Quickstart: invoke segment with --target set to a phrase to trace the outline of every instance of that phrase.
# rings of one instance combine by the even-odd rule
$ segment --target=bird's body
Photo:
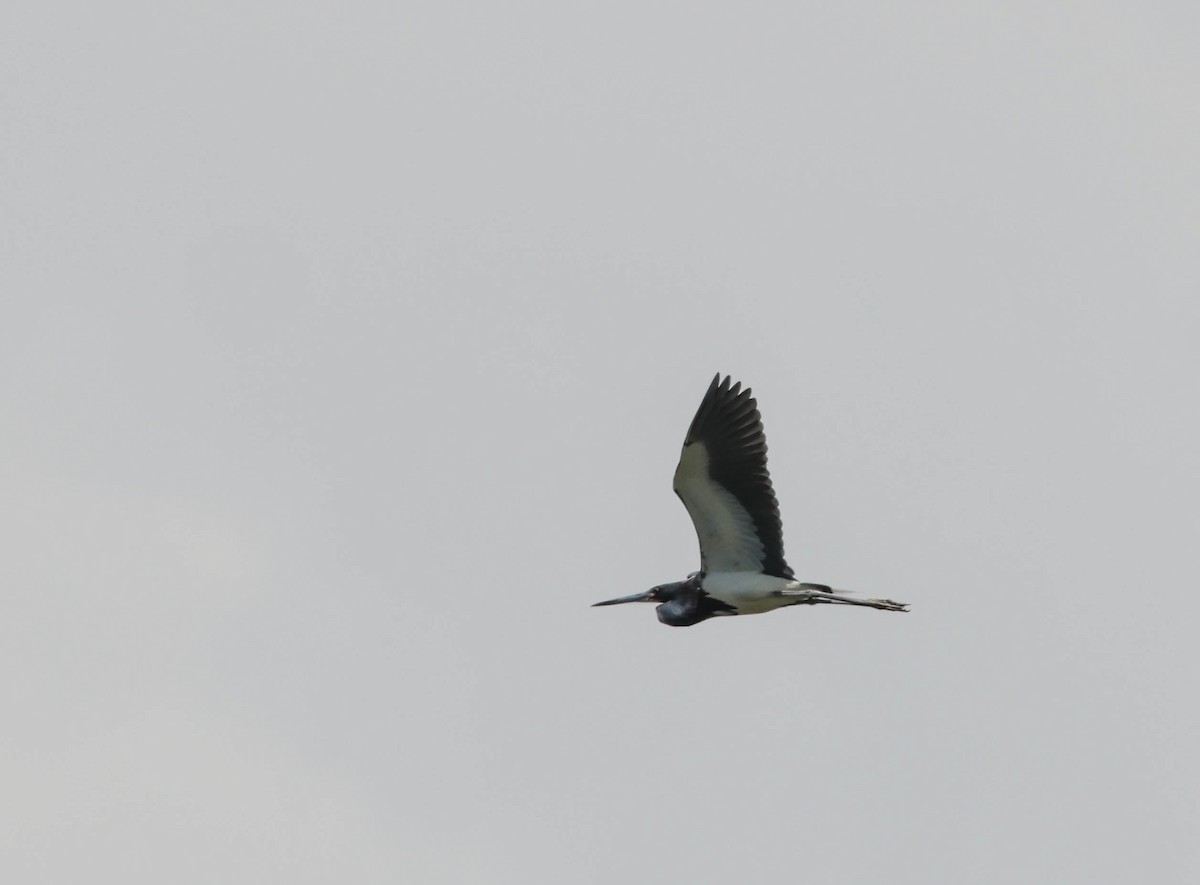
[[[801,592],[801,583],[759,573],[731,572],[717,572],[705,577],[703,591],[735,608],[738,614],[753,614],[762,613],[787,605],[797,604],[790,596],[784,596],[785,592]]]
[[[692,518],[700,543],[702,568],[684,581],[660,585],[644,593],[601,602],[597,606],[639,601],[656,602],[659,621],[672,626],[689,626],[712,617],[762,613],[786,606],[812,604],[849,604],[895,611],[907,611],[906,605],[883,599],[854,599],[835,592],[826,585],[798,582],[784,558],[780,514],[766,465],[766,443],[759,411],[749,389],[716,375],[687,433],[673,485]]]

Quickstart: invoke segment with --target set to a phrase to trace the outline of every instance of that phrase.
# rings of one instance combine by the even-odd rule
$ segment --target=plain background
[[[1200,376],[1200,16],[1194,3],[10,3],[0,11],[0,530],[1,876],[6,882],[954,883],[1200,882],[1197,380]],[[680,578],[698,566],[694,535],[669,481],[688,421],[715,371],[753,385],[765,418],[790,560],[800,578],[910,602],[912,614],[807,608],[668,630],[647,606],[592,610],[589,603]]]

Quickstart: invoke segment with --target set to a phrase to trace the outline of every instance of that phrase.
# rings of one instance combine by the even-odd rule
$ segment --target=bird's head
[[[660,621],[671,626],[689,626],[711,617],[714,613],[713,608],[702,605],[702,600],[707,598],[700,588],[700,574],[692,574],[686,581],[668,583],[656,586],[642,593],[596,603],[595,606],[604,606],[632,602],[650,602],[657,603],[656,613]]]

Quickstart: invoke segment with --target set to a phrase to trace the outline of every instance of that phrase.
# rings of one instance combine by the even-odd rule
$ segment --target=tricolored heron
[[[689,428],[674,477],[674,489],[690,514],[699,539],[702,568],[683,581],[663,584],[642,593],[596,603],[597,607],[632,602],[656,602],[659,621],[670,626],[690,626],[713,617],[761,613],[792,605],[838,604],[863,606],[890,611],[907,611],[907,605],[884,599],[856,599],[837,593],[828,585],[798,582],[784,558],[780,512],[767,468],[767,447],[759,410],[751,391],[717,375],[713,380]]]

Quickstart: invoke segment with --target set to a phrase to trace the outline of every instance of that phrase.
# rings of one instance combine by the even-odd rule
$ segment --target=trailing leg
[[[832,593],[832,588],[817,584],[799,584],[795,589],[790,588],[777,591],[781,597],[794,599],[793,604],[839,604],[863,606],[882,610],[908,612],[908,605],[885,599],[857,599],[844,595]]]

